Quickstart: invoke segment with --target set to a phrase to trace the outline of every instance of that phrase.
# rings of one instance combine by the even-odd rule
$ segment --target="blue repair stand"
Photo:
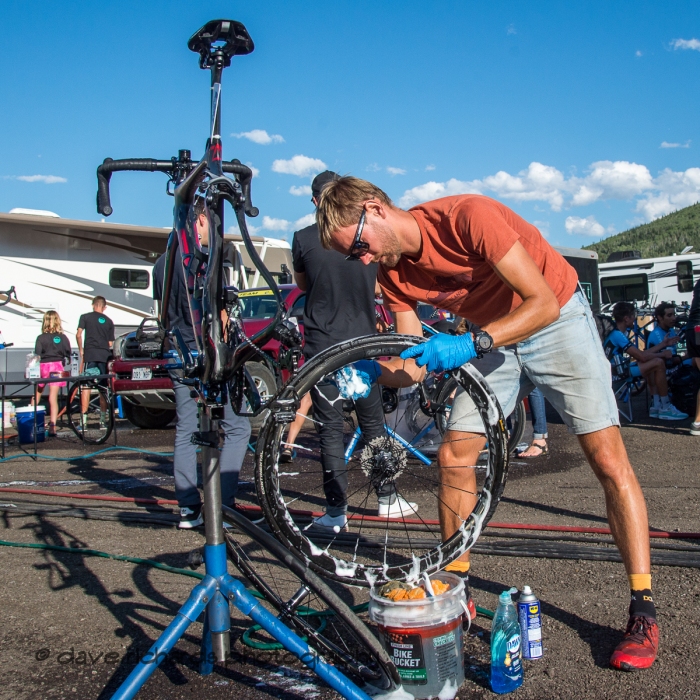
[[[400,444],[414,457],[428,466],[432,464],[432,461],[415,447],[399,435],[387,425],[385,423],[385,428],[389,436],[395,440]],[[359,426],[355,431],[348,445],[344,454],[345,463],[348,463],[358,443],[362,432]],[[425,429],[414,438],[414,442],[426,433]]]
[[[192,623],[204,612],[204,620],[200,661],[200,673],[205,676],[213,672],[214,662],[225,662],[230,655],[230,602],[264,629],[346,699],[353,700],[370,700],[369,696],[335,668],[327,664],[300,638],[269,612],[246,590],[245,586],[227,572],[227,558],[223,530],[222,505],[219,462],[220,452],[218,423],[223,416],[223,406],[205,405],[200,416],[200,435],[216,439],[202,446],[206,543],[204,549],[205,577],[192,591],[187,601],[169,625],[114,694],[111,700],[128,700],[133,698]]]

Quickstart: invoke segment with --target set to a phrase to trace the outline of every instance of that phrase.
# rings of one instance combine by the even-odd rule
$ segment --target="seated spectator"
[[[666,420],[684,420],[689,416],[678,410],[669,402],[665,361],[673,356],[667,347],[675,342],[664,339],[651,349],[641,350],[632,343],[627,334],[634,325],[636,310],[633,304],[626,302],[617,302],[611,311],[617,328],[609,334],[604,343],[606,354],[612,363],[625,353],[637,362],[630,363],[630,372],[633,377],[645,377],[654,402],[649,410],[650,417]]]
[[[667,302],[663,302],[655,307],[655,317],[656,327],[650,334],[647,341],[647,347],[651,348],[665,342],[664,348],[667,347],[671,350],[672,357],[666,361],[666,367],[671,368],[680,365],[684,359],[678,354],[676,345],[680,339],[675,327],[676,321],[675,304]]]

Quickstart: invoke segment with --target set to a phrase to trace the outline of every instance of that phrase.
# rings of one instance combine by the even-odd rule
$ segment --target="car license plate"
[[[137,381],[152,380],[152,372],[151,368],[147,367],[136,367],[132,369],[132,380]]]

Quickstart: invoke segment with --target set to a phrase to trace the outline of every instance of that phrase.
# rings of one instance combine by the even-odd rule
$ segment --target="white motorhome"
[[[664,301],[675,302],[676,304],[691,303],[694,284],[700,276],[700,252],[652,258],[643,258],[630,256],[618,261],[599,264],[602,305],[608,305],[620,301],[628,301],[653,306]]]
[[[26,355],[33,351],[36,338],[41,332],[41,323],[45,312],[52,309],[58,312],[72,347],[76,348],[75,334],[80,315],[91,310],[91,299],[97,295],[104,296],[108,304],[107,313],[114,322],[116,335],[134,330],[144,318],[153,315],[152,266],[165,249],[170,229],[63,219],[46,211],[41,214],[0,212],[0,305],[0,340],[13,346],[0,350],[0,381],[12,381],[24,378]],[[242,289],[259,285],[259,272],[255,270],[239,235],[225,235],[229,243],[227,258],[232,268],[231,282]],[[253,236],[252,240],[258,253],[273,274],[284,276],[292,268],[290,245],[282,240]],[[5,294],[13,286],[17,297],[8,299]]]

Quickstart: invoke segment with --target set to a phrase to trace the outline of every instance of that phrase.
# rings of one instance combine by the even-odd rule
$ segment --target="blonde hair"
[[[365,202],[374,199],[388,206],[394,206],[386,193],[368,181],[350,176],[343,176],[338,179],[330,182],[324,187],[321,193],[317,208],[316,217],[321,242],[325,249],[331,249],[332,235],[339,229],[358,222]]]
[[[51,309],[44,314],[42,325],[42,333],[62,333],[62,327],[61,320],[57,312]]]

